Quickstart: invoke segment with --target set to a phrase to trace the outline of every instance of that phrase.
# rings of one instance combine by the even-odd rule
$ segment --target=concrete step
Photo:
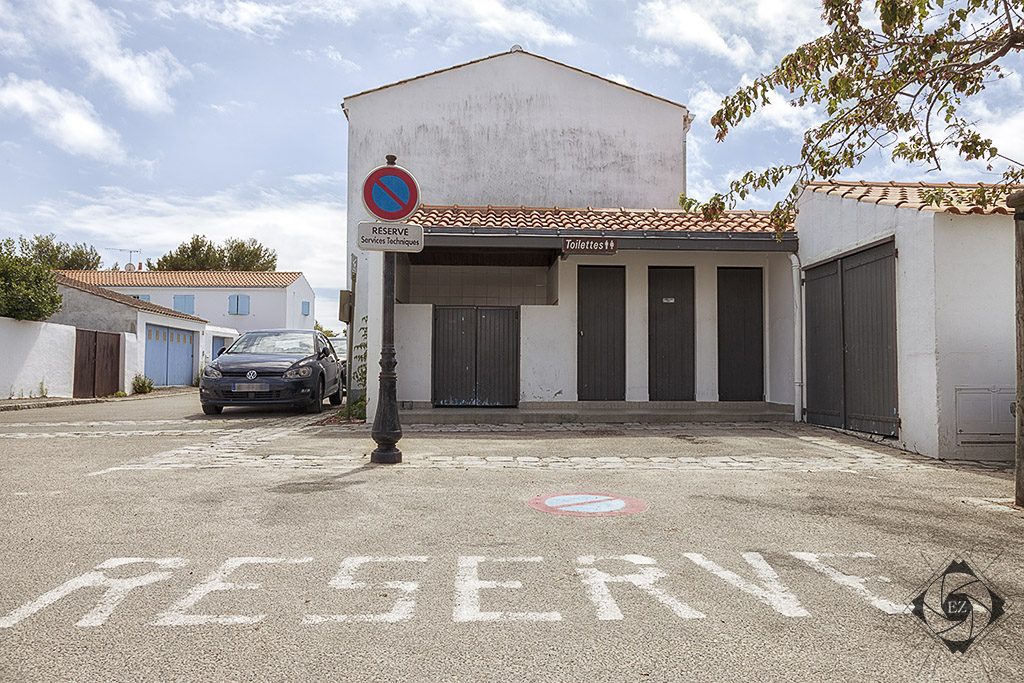
[[[435,408],[426,403],[403,401],[400,405],[400,418],[403,424],[500,424],[581,423],[638,423],[659,424],[689,422],[793,422],[793,409],[790,405],[761,402],[597,402],[523,403],[517,408],[455,407]]]

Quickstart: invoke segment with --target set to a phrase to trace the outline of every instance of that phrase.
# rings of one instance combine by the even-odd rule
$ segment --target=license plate
[[[250,392],[269,391],[269,384],[265,383],[238,383],[233,385],[233,391],[238,392]]]

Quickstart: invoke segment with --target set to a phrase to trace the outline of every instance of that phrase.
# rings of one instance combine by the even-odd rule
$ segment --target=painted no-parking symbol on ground
[[[558,493],[540,495],[530,500],[528,504],[532,509],[551,514],[587,517],[623,515],[642,512],[647,509],[647,504],[639,499],[615,494],[597,493]]]

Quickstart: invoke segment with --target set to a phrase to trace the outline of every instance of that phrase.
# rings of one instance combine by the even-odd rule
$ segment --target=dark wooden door
[[[434,306],[433,337],[432,401],[435,406],[466,406],[511,407],[518,405],[519,389],[519,310],[512,307]]]
[[[432,382],[433,404],[440,406],[466,406],[475,404],[476,390],[476,308],[471,306],[434,306],[433,327],[433,357]]]
[[[718,372],[720,401],[764,401],[764,332],[762,268],[718,268]]]
[[[79,329],[76,332],[75,365],[73,388],[73,398],[90,398],[95,396],[96,356],[96,331]]]
[[[694,269],[687,267],[653,267],[648,269],[649,316],[649,401],[695,400],[694,349],[695,314],[694,309]]]
[[[578,400],[625,400],[625,268],[617,266],[579,266],[577,281],[578,303],[578,345],[577,362]]]
[[[73,397],[86,398],[111,395],[119,390],[121,365],[120,334],[78,329],[76,333],[75,366],[73,388]]]
[[[476,386],[476,406],[511,407],[518,404],[519,392],[519,309],[512,307],[478,307],[477,313]]]
[[[844,398],[847,429],[888,436],[897,436],[898,428],[895,266],[894,243],[887,243],[841,259],[843,324],[845,348],[845,369]]]
[[[845,427],[842,284],[839,260],[806,270],[805,278],[806,398],[805,408],[807,421],[814,424],[836,427]]]

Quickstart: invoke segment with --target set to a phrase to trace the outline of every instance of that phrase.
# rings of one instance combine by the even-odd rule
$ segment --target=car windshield
[[[312,355],[314,351],[314,334],[307,332],[285,332],[270,331],[266,332],[249,332],[244,334],[230,347],[226,353],[233,354],[279,354]]]

